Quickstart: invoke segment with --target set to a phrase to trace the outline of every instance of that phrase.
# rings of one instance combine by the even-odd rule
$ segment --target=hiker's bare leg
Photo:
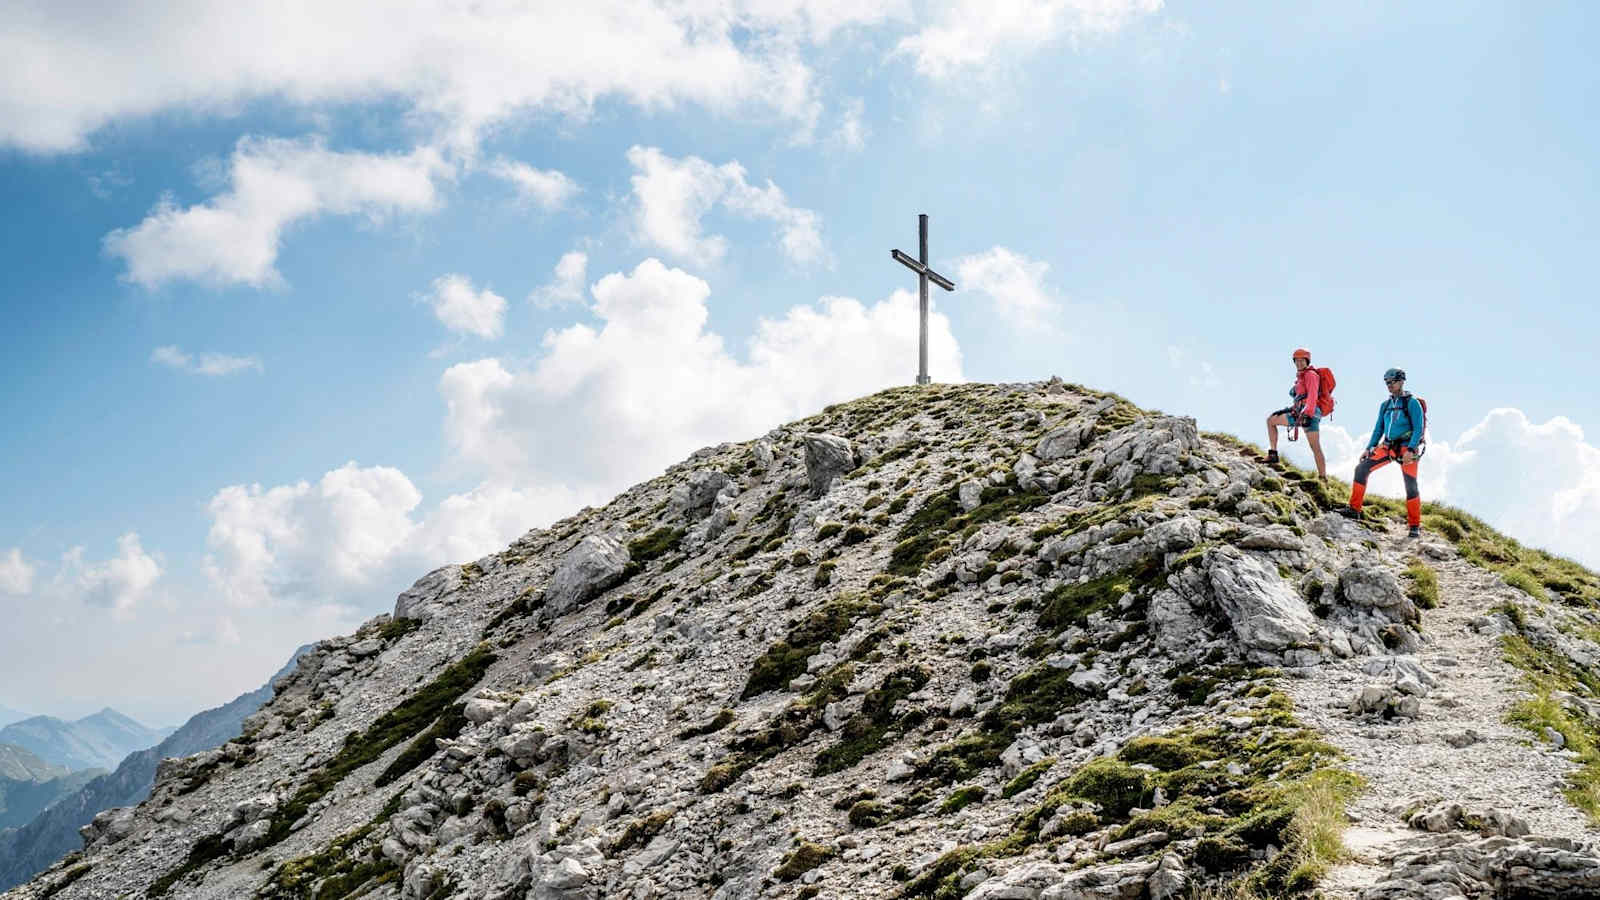
[[[1289,423],[1286,415],[1280,414],[1273,414],[1266,419],[1269,450],[1276,450],[1278,443],[1278,430],[1279,426],[1288,427]]]
[[[1320,442],[1320,431],[1307,431],[1306,436],[1314,457],[1319,478],[1326,478],[1326,466],[1324,454]]]

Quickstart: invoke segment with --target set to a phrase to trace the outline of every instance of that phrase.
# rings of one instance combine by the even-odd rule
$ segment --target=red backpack
[[[1335,405],[1335,399],[1333,393],[1336,383],[1335,376],[1329,367],[1313,368],[1319,378],[1319,401],[1317,409],[1317,414],[1322,417],[1332,416]]]

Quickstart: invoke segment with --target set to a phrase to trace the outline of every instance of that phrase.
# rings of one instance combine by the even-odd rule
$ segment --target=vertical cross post
[[[929,299],[928,294],[928,278],[925,271],[919,275],[919,372],[916,383],[920,385],[929,383],[928,366],[928,340],[927,327]],[[919,261],[925,270],[929,262],[928,251],[928,215],[919,213]]]
[[[947,291],[954,291],[954,283],[929,268],[928,229],[928,215],[919,213],[919,255],[915,261],[897,249],[891,251],[892,258],[916,272],[919,277],[919,365],[916,383],[920,385],[928,384],[931,380],[928,371],[928,318],[929,304],[928,285],[930,280]]]

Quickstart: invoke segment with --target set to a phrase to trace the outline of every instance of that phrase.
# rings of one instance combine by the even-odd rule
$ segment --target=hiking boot
[[[1408,527],[1408,538],[1420,538],[1421,532],[1420,527],[1414,525]]]
[[[1348,519],[1357,520],[1361,518],[1361,512],[1351,507],[1347,506],[1340,509],[1339,514]]]
[[[1279,463],[1279,453],[1275,450],[1269,450],[1266,455],[1266,464],[1273,465]]]

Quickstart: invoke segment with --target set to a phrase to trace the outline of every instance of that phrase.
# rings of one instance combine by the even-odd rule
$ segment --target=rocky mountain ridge
[[[426,574],[383,616],[308,653],[236,739],[211,752],[162,762],[149,800],[95,817],[82,850],[6,897],[398,897],[402,898],[933,897],[1028,900],[1294,895],[1323,888],[1331,896],[1577,896],[1600,891],[1600,858],[1591,847],[1600,722],[1600,578],[1513,544],[1454,511],[1430,507],[1428,538],[1411,544],[1391,533],[1394,505],[1376,501],[1362,524],[1333,515],[1339,488],[1244,457],[1237,442],[1105,394],[1056,382],[891,389],[742,443],[710,447],[598,508],[524,535],[503,552]],[[1422,773],[1395,747],[1451,748],[1480,769],[1525,772],[1472,793]],[[1504,690],[1465,702],[1449,669],[1478,671],[1480,647],[1505,658]]]

